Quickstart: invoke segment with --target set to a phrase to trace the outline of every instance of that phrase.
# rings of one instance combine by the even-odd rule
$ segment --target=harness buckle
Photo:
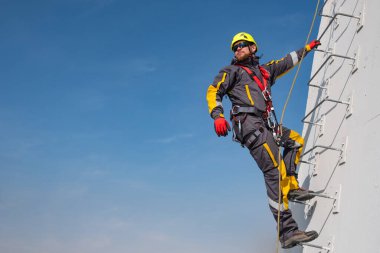
[[[263,94],[264,99],[266,102],[271,101],[272,101],[271,95],[269,91],[266,89],[262,91],[262,96]]]
[[[266,118],[268,126],[269,126],[269,128],[273,129],[271,130],[275,129],[275,128],[277,124],[276,125],[276,120],[272,112],[270,110],[267,114],[267,118]]]
[[[268,126],[271,130],[275,141],[279,146],[283,146],[282,139],[282,133],[280,125],[277,121],[276,115],[275,115],[274,111],[269,111],[268,114],[267,122]]]
[[[234,115],[235,115],[239,114],[239,110],[240,106],[236,105],[234,105],[231,110],[231,114]]]

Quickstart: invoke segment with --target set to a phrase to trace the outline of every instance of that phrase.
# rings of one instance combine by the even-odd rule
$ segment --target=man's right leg
[[[250,153],[253,157],[262,171],[263,172],[267,193],[269,205],[276,222],[279,214],[279,222],[278,226],[280,239],[283,248],[289,248],[293,247],[299,243],[310,241],[316,238],[319,235],[313,231],[307,232],[299,231],[297,224],[293,218],[290,210],[284,206],[281,190],[279,188],[279,177],[281,176],[278,167],[280,162],[277,161],[279,156],[279,149],[273,138],[272,134],[265,128],[258,137],[257,135],[257,140],[256,145],[249,146]],[[280,161],[283,159],[280,156]]]
[[[276,160],[278,156],[278,145],[272,145],[270,138],[274,139],[273,138],[271,134],[265,130],[260,137],[266,139],[270,139],[264,141],[261,145],[257,146],[250,150],[250,154],[252,155],[259,167],[263,173],[266,187],[269,205],[271,211],[277,224],[278,212],[280,212],[280,220],[278,226],[281,243],[284,241],[291,236],[293,232],[298,230],[297,224],[293,218],[290,210],[285,208],[283,203],[281,191],[279,189],[279,176],[278,164]]]

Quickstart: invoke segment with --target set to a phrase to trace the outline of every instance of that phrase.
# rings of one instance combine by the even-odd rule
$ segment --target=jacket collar
[[[257,67],[259,64],[259,57],[253,55],[248,58],[242,61],[237,61],[236,58],[233,58],[231,62],[231,65],[237,64],[245,66],[252,68],[253,67]]]

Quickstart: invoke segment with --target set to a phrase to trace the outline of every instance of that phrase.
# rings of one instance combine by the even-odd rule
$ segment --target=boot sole
[[[299,238],[295,238],[287,245],[283,245],[282,248],[286,249],[291,248],[303,243],[309,242],[316,239],[318,237],[318,233],[315,231],[308,231],[310,232],[306,232],[306,235],[309,237],[304,237],[304,239]]]
[[[311,199],[315,197],[315,195],[312,195],[306,194],[304,195],[296,196],[288,198],[289,201],[306,201]]]

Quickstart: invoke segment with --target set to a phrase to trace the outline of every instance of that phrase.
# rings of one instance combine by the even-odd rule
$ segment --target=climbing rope
[[[297,70],[294,77],[290,88],[288,94],[286,101],[283,107],[279,125],[280,129],[280,133],[282,136],[282,125],[285,112],[291,96],[295,85],[295,83],[298,77],[299,71],[301,67],[306,51],[305,47],[307,45],[311,35],[315,22],[319,7],[320,1],[321,0],[318,0],[316,6],[313,18],[305,44],[301,59],[298,65]],[[279,253],[280,237],[280,221],[281,199],[281,175],[280,171],[281,161],[281,148],[279,145],[278,154],[278,161],[279,166],[278,171],[279,174],[278,179],[278,190],[279,188],[278,197],[278,202],[277,229],[277,233],[276,252]]]

